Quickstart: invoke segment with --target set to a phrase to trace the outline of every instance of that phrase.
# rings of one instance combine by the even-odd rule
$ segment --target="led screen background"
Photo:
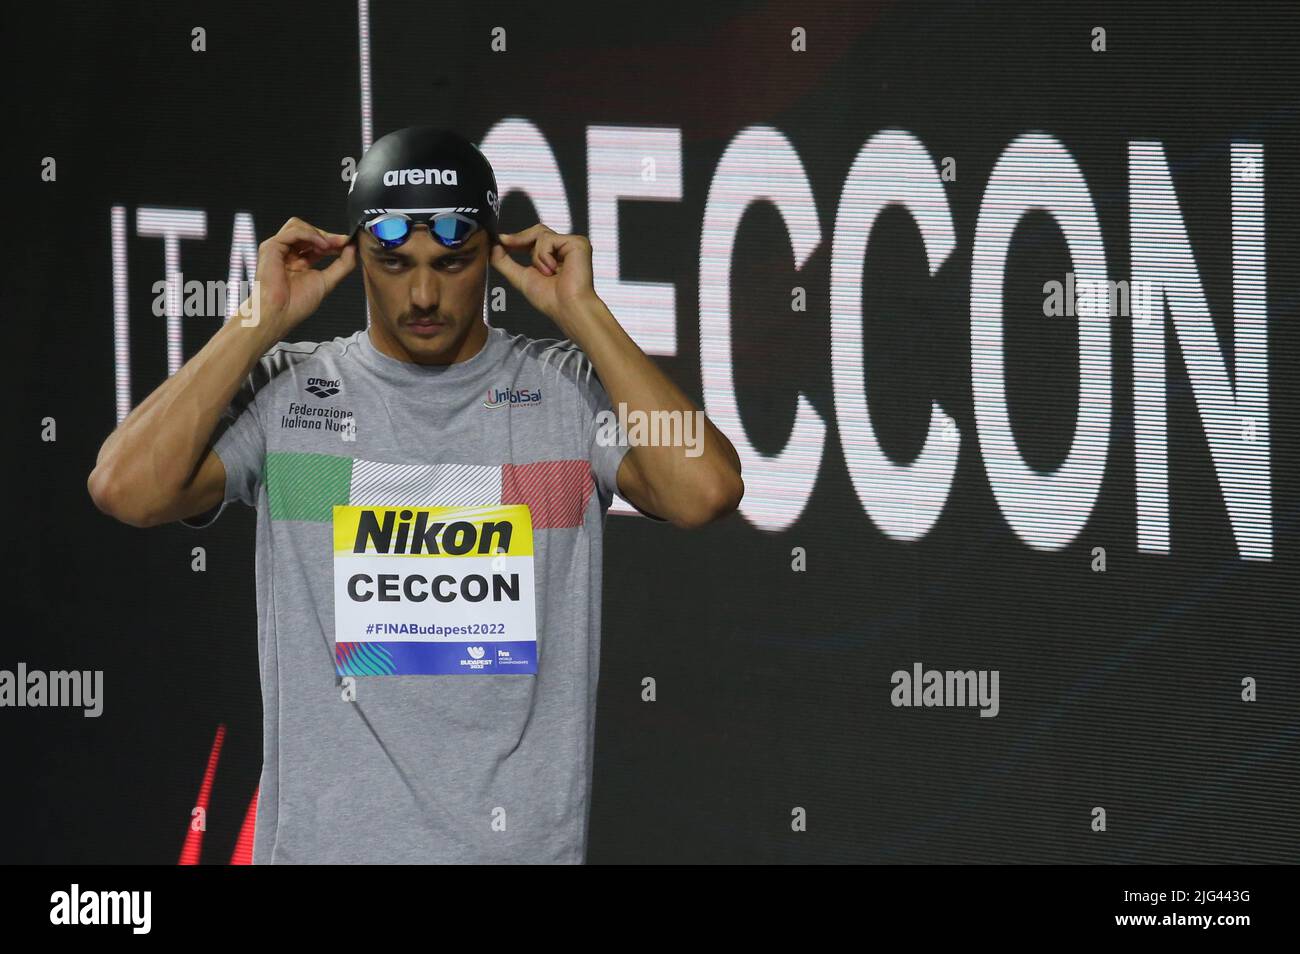
[[[1295,861],[1300,844],[1297,819],[1297,330],[1297,60],[1300,8],[1279,4],[972,3],[537,5],[321,2],[306,9],[246,4],[41,4],[7,35],[9,112],[19,120],[5,153],[12,198],[3,292],[10,333],[9,621],[0,668],[103,670],[104,710],[0,708],[5,862],[176,862],[220,726],[201,861],[228,862],[257,784],[261,761],[252,510],[233,507],[209,530],[128,528],[98,513],[84,487],[100,444],[119,418],[214,333],[220,319],[156,317],[152,287],[170,264],[188,279],[221,280],[290,216],[341,229],[346,161],[384,131],[419,122],[451,126],[484,145],[502,177],[504,228],[542,222],[593,237],[598,291],[642,345],[745,451],[746,503],[725,521],[691,533],[618,512],[608,516],[602,662],[589,862],[1166,862]],[[1045,316],[1044,285],[1073,273],[1159,286],[1152,318]],[[999,711],[892,706],[893,672],[924,668],[999,671]],[[350,333],[366,321],[360,278],[350,278],[294,336],[309,341]],[[540,338],[559,334],[495,273],[507,305],[491,322]],[[1167,460],[1167,520],[1161,519],[1160,460]],[[41,180],[43,158],[57,159],[57,181]]]

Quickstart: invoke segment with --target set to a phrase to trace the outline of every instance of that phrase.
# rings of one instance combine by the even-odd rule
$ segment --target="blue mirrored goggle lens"
[[[444,245],[453,246],[461,244],[467,240],[476,228],[475,224],[461,219],[448,216],[434,221],[431,226],[432,230]]]
[[[407,220],[399,218],[388,218],[380,221],[370,226],[370,230],[375,237],[384,242],[402,241],[409,233],[412,224]]]

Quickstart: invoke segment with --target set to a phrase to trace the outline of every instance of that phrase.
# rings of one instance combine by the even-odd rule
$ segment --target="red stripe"
[[[260,786],[254,792],[243,822],[230,863],[232,865],[251,865],[258,797],[260,793]]]
[[[183,865],[195,865],[199,864],[207,816],[210,805],[211,791],[220,756],[225,733],[224,724],[219,724],[210,752],[195,807],[201,811],[199,816],[203,821],[203,827],[195,829],[194,825],[195,817],[191,816],[178,864]]]
[[[580,526],[594,486],[589,461],[584,459],[548,461],[519,465],[507,464],[502,466],[502,505],[525,504],[530,508],[533,529],[568,528]]]

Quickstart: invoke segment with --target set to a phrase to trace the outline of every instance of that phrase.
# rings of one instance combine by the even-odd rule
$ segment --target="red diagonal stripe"
[[[206,768],[195,807],[202,809],[205,825],[209,811],[211,790],[220,755],[225,732],[224,724],[219,724],[210,752]],[[180,865],[197,865],[200,859],[204,830],[194,830],[193,823],[194,817],[192,813],[179,861]]]
[[[256,813],[260,786],[254,792],[243,822],[230,863],[234,865],[251,865],[255,826]]]
[[[586,507],[594,486],[588,459],[569,460],[545,461],[521,465],[507,464],[502,466],[502,505],[525,504],[530,508],[533,529],[577,527],[581,525]]]

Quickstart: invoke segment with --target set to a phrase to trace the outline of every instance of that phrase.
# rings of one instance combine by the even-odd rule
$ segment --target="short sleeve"
[[[623,459],[630,449],[625,432],[611,406],[610,399],[591,362],[584,356],[577,382],[582,399],[588,436],[589,457],[592,474],[599,493],[602,512],[609,507],[617,490],[617,475]],[[633,502],[627,501],[639,512],[653,520],[667,522],[662,518],[643,510]]]
[[[250,506],[256,506],[257,495],[263,476],[266,443],[264,429],[258,414],[259,409],[255,400],[239,412],[232,403],[223,414],[215,433],[219,435],[210,446],[221,460],[225,470],[226,480],[223,501],[205,513],[181,519],[181,523],[192,528],[201,529],[213,523],[231,501],[239,500]]]
[[[300,345],[281,344],[261,357],[219,419],[209,446],[221,460],[227,476],[223,501],[204,513],[182,518],[179,522],[187,527],[202,529],[212,524],[232,501],[240,501],[255,508],[264,475],[266,448],[266,436],[262,413],[267,399],[266,387],[275,377],[293,364],[311,354]]]

